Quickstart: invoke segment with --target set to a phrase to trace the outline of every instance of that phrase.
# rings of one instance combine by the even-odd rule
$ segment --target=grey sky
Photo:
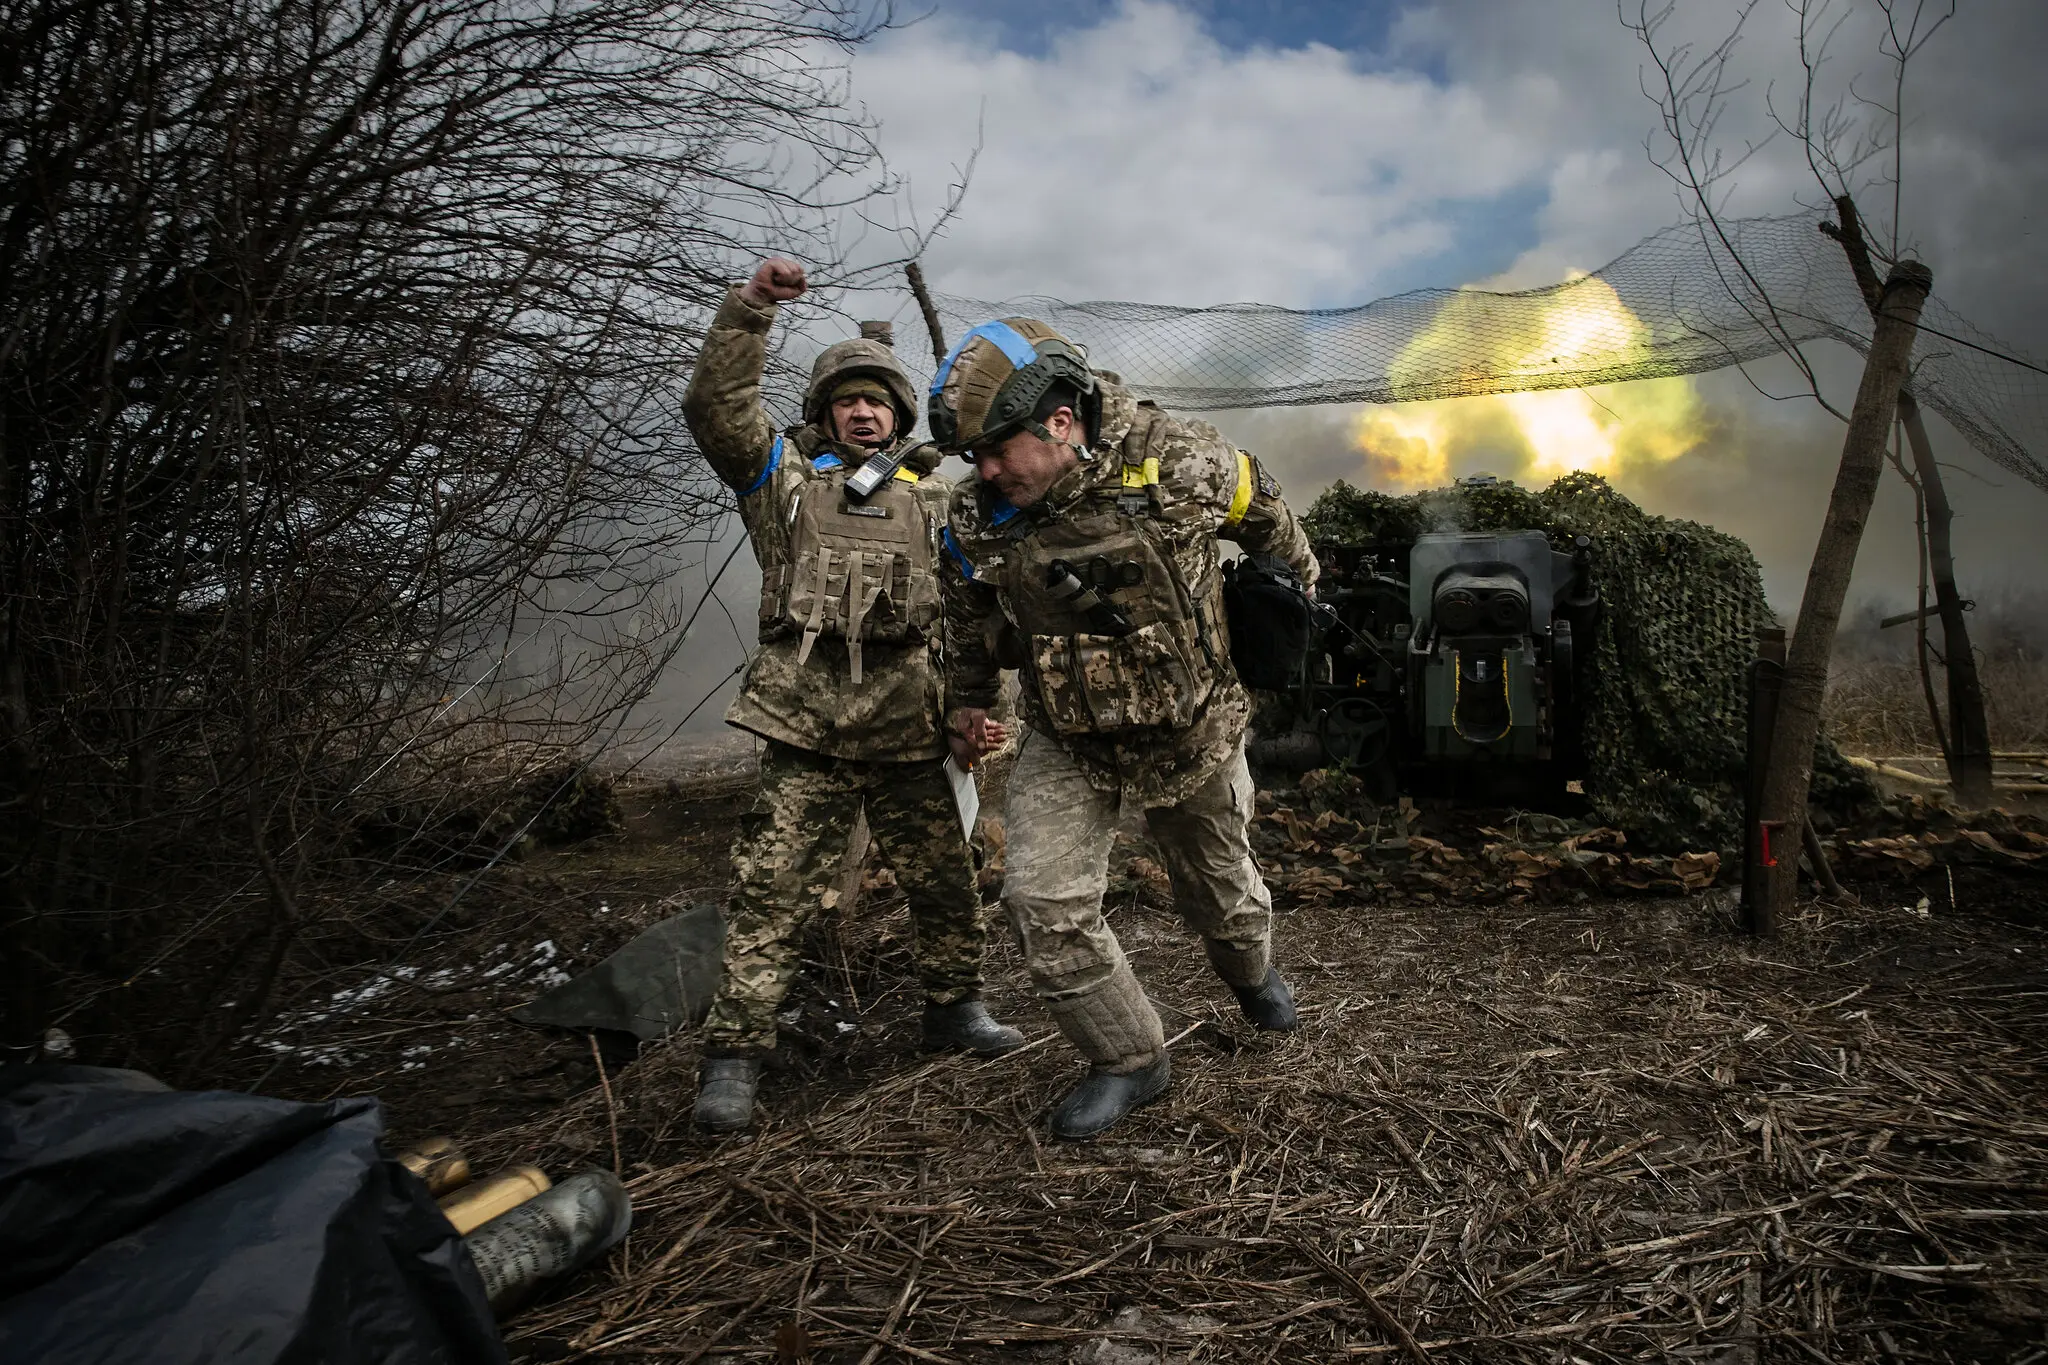
[[[1670,186],[1643,151],[1658,115],[1639,89],[1644,55],[1607,0],[1439,0],[1419,6],[1064,4],[1047,7],[974,0],[886,37],[853,59],[852,90],[880,122],[882,146],[927,216],[980,139],[980,158],[963,212],[925,259],[936,289],[989,299],[1024,293],[1192,304],[1251,299],[1293,306],[1347,304],[1422,285],[1536,286],[1601,264],[1681,212]],[[2048,46],[2048,4],[1965,2],[1909,73],[1902,237],[1934,268],[1937,291],[1966,316],[2037,359],[2048,357],[2047,289],[2038,260],[2048,196],[2048,93],[2035,68]],[[1617,473],[1617,485],[1655,511],[1703,520],[1748,539],[1762,559],[1773,603],[1794,608],[1840,449],[1841,426],[1807,402],[1763,398],[1737,373],[1698,379],[1709,436],[1678,462]],[[1941,428],[1935,440],[1949,463],[1965,593],[2037,580],[2048,567],[2048,496],[1998,471]],[[1277,470],[1300,507],[1333,477],[1362,477],[1346,411],[1322,409],[1214,415]],[[1790,10],[1764,0],[1736,60],[1751,84],[1736,95],[1723,131],[1732,144],[1768,131],[1762,100],[1798,89]],[[1900,599],[1912,592],[1911,504],[1898,480],[1886,480],[1851,595]],[[1751,159],[1730,187],[1732,213],[1786,212],[1819,199],[1796,145],[1781,140]],[[1890,98],[1872,27],[1874,6],[1835,4],[1847,17],[1823,76],[1831,90]],[[701,634],[672,690],[690,701],[738,656],[723,620]],[[1696,36],[1718,35],[1734,10],[1718,0],[1686,0],[1681,18]],[[872,297],[855,304],[922,338],[907,298]],[[1831,393],[1847,404],[1857,369],[1847,354],[1820,356]],[[1461,451],[1459,472],[1517,473],[1512,452]],[[745,630],[755,588],[743,555],[728,602]],[[1751,375],[1766,390],[1791,390],[1785,366],[1759,365]],[[1888,193],[1865,193],[1865,211],[1889,225]]]

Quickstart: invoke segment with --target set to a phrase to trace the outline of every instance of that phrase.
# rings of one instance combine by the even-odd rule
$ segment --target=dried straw
[[[612,1078],[637,1220],[628,1250],[507,1328],[514,1352],[532,1359],[1053,1360],[1102,1365],[1168,1360],[1823,1361],[2040,1359],[2048,1276],[2048,1099],[2042,1046],[2048,934],[2019,924],[1921,917],[1866,884],[1864,905],[1813,907],[1774,945],[1739,939],[1716,897],[1469,908],[1331,899],[1283,918],[1278,949],[1304,1009],[1301,1033],[1277,1040],[1250,1032],[1140,868],[1112,891],[1115,923],[1179,1044],[1171,1093],[1093,1144],[1052,1144],[1043,1112],[1077,1073],[1074,1057],[1025,998],[1007,945],[991,961],[998,1011],[1024,1024],[1040,1045],[997,1061],[917,1058],[900,901],[845,929],[855,983],[818,962],[816,997],[863,1001],[852,1045],[768,1081],[759,1131],[721,1143],[688,1132],[695,1039],[653,1050]],[[607,1099],[599,1092],[493,1142],[502,1155],[553,1160],[553,1135],[592,1125]],[[2019,903],[2038,906],[2038,882],[2013,882]]]

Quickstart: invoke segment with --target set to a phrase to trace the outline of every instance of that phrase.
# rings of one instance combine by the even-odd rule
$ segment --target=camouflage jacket
[[[905,761],[931,759],[945,754],[940,702],[942,632],[906,644],[866,644],[858,685],[846,650],[820,647],[799,664],[799,634],[781,627],[764,607],[759,649],[726,716],[727,723],[765,737],[838,758]],[[720,478],[737,492],[740,511],[764,579],[764,600],[778,590],[791,553],[785,515],[798,492],[835,458],[851,469],[868,457],[864,448],[836,443],[816,425],[793,428],[780,439],[760,401],[760,384],[775,305],[758,310],[740,299],[735,288],[724,300],[707,335],[685,401],[685,416],[699,447]],[[952,483],[933,473],[941,457],[935,447],[920,444],[905,458],[905,468],[917,474],[916,499],[935,532],[944,519]]]
[[[1201,623],[1204,653],[1217,663],[1219,676],[1186,725],[1150,724],[1078,734],[1060,713],[1062,679],[1050,676],[1049,659],[1021,642],[1019,605],[1003,587],[1005,558],[1041,528],[1098,514],[1115,505],[1128,486],[1125,469],[1146,469],[1156,459],[1155,514],[1161,540],[1195,601],[1211,598],[1220,577],[1218,539],[1234,541],[1248,551],[1278,554],[1312,583],[1318,570],[1305,536],[1269,474],[1207,423],[1176,418],[1138,401],[1120,385],[1104,380],[1101,427],[1092,459],[1065,474],[1041,502],[1021,512],[1007,507],[989,486],[969,482],[954,489],[940,577],[946,605],[948,707],[992,707],[999,686],[998,641],[1009,640],[1001,666],[1020,667],[1025,721],[1072,753],[1092,784],[1156,806],[1178,800],[1208,777],[1242,740],[1250,703],[1229,662],[1227,629],[1220,618]],[[1141,677],[1129,685],[1140,690],[1152,683]]]

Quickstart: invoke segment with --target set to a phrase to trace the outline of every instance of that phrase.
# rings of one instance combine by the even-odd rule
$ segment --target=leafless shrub
[[[1915,634],[1909,623],[1881,629],[1879,621],[1902,607],[1867,603],[1837,640],[1825,713],[1830,734],[1853,750],[1867,754],[1938,754],[1942,751],[1924,697],[1922,674],[1914,657]],[[1980,602],[1973,614],[1972,634],[1979,643],[1979,669],[1983,682],[1992,747],[1998,752],[2041,752],[2048,749],[2048,593],[2009,590]]]
[[[1860,754],[1941,754],[1922,694],[1919,670],[1910,660],[1863,658],[1842,662],[1831,672],[1825,720],[1830,736]],[[1996,752],[2041,752],[2048,748],[2048,660],[2038,655],[2026,658],[1995,658],[1981,664],[1992,744]]]
[[[519,731],[534,761],[499,764],[502,783],[608,734],[678,642],[675,563],[706,541],[723,498],[687,455],[676,405],[698,326],[743,259],[770,241],[832,272],[837,211],[887,188],[869,133],[830,60],[888,18],[842,0],[0,0],[0,971],[5,1043],[33,1047],[52,1021],[87,1036],[171,1004],[148,993],[161,972],[208,982],[184,1044],[204,1052],[254,1017],[357,813],[447,775],[476,780],[478,740]]]

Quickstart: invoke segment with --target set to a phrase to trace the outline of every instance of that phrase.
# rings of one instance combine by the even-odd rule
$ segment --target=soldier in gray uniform
[[[979,478],[954,490],[941,572],[947,609],[949,741],[964,761],[987,749],[999,667],[1018,668],[1027,733],[1009,782],[1004,899],[1036,992],[1091,1069],[1053,1111],[1052,1133],[1070,1139],[1099,1133],[1167,1088],[1170,1072],[1161,1022],[1102,914],[1109,852],[1121,801],[1141,804],[1172,885],[1176,908],[1253,1025],[1281,1032],[1297,1027],[1290,989],[1271,961],[1271,900],[1248,847],[1254,795],[1242,748],[1250,703],[1231,665],[1217,539],[1283,558],[1311,585],[1317,569],[1304,535],[1266,471],[1207,424],[1173,418],[1088,367],[1081,351],[1040,321],[1008,318],[972,329],[937,372],[928,398],[933,438],[974,460]]]
[[[923,1046],[996,1055],[1023,1045],[1022,1034],[993,1020],[979,1000],[985,929],[971,858],[944,767],[940,667],[942,610],[935,563],[951,484],[933,473],[941,454],[930,445],[908,445],[916,417],[915,388],[887,344],[866,339],[833,344],[816,361],[800,427],[777,434],[759,400],[766,342],[778,305],[805,292],[804,273],[794,261],[770,259],[724,300],[709,331],[686,397],[685,416],[704,456],[736,495],[763,579],[757,651],[726,720],[763,738],[760,794],[733,855],[739,887],[729,903],[722,982],[707,1020],[695,1119],[713,1131],[739,1130],[750,1122],[764,1055],[776,1045],[776,1013],[796,974],[796,935],[822,903],[863,804],[875,843],[909,898],[918,972],[924,989]],[[864,497],[847,483],[867,462],[900,459],[895,471]]]

